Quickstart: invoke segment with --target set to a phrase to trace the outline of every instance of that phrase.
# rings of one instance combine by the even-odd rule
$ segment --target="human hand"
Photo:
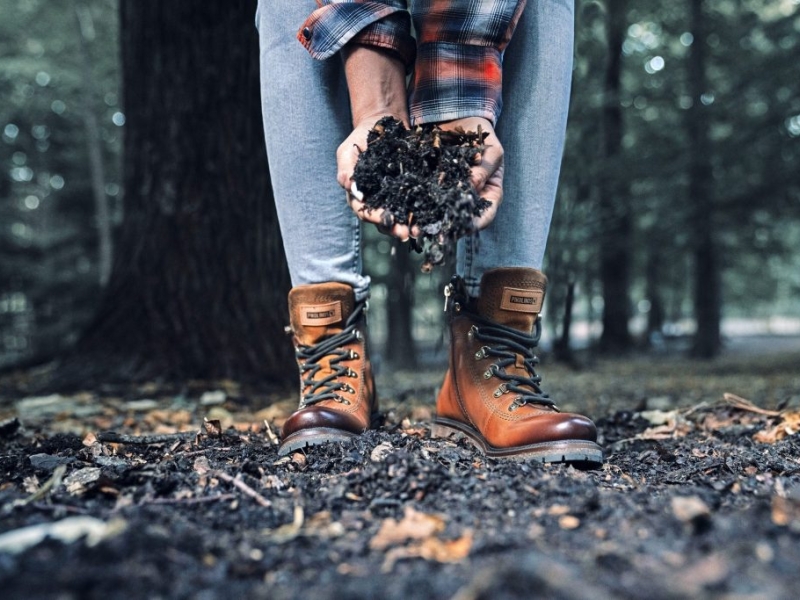
[[[503,198],[504,150],[490,121],[479,117],[468,117],[439,124],[443,130],[453,130],[460,127],[467,131],[477,131],[480,126],[481,131],[489,133],[484,142],[485,149],[480,157],[480,162],[471,168],[471,182],[480,197],[490,202],[490,206],[486,208],[480,216],[474,218],[473,222],[476,230],[484,229],[493,221]]]
[[[380,114],[365,117],[356,125],[353,131],[342,143],[337,150],[337,181],[345,189],[348,204],[361,221],[375,224],[381,232],[406,241],[411,237],[416,237],[420,234],[417,228],[402,224],[390,223],[386,220],[391,217],[382,209],[376,209],[368,208],[363,201],[363,196],[358,190],[353,179],[353,175],[360,152],[366,149],[368,133],[379,119],[389,115]],[[408,127],[408,122],[405,115],[390,115],[401,121]]]
[[[352,179],[359,153],[367,148],[367,135],[378,120],[385,116],[391,116],[401,121],[408,127],[408,113],[406,95],[405,67],[394,54],[376,47],[347,44],[342,50],[354,126],[353,131],[337,149],[337,181],[346,191],[348,203],[360,220],[377,225],[380,231],[405,241],[413,234],[407,225],[398,225],[387,221],[389,215],[383,210],[367,208],[362,201],[363,197],[354,186]]]

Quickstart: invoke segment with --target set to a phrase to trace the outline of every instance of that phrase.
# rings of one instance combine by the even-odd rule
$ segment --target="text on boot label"
[[[308,326],[322,326],[340,322],[342,319],[342,309],[340,300],[332,303],[317,305],[307,305],[301,308],[301,324]]]

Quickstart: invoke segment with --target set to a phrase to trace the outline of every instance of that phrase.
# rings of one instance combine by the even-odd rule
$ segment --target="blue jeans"
[[[316,6],[314,0],[298,1],[259,0],[256,18],[260,41],[262,108],[270,173],[286,254],[293,286],[333,281],[351,284],[359,301],[369,294],[369,278],[362,273],[360,222],[346,204],[345,193],[336,181],[336,149],[352,130],[348,93],[341,61],[335,58],[323,62],[312,59],[296,39],[297,29]],[[504,110],[495,128],[505,150],[504,200],[493,223],[475,238],[459,240],[456,271],[465,278],[469,292],[476,297],[482,272],[497,267],[524,267],[541,268],[554,205],[564,143],[572,69],[574,0],[539,0],[528,2],[504,58],[503,89]]]

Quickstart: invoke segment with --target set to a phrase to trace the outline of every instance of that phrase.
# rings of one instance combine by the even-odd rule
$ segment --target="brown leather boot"
[[[534,372],[538,360],[534,352],[541,333],[539,315],[544,299],[547,278],[540,271],[524,268],[501,268],[486,272],[482,278],[478,300],[468,298],[462,279],[457,278],[444,290],[451,319],[450,366],[438,399],[433,435],[437,437],[464,436],[487,456],[497,458],[532,458],[542,462],[572,462],[590,466],[602,465],[603,451],[596,441],[596,428],[592,421],[580,415],[560,412],[548,395],[540,387],[541,377]]]
[[[301,401],[299,409],[288,418],[282,429],[283,440],[278,451],[281,456],[307,446],[349,441],[371,427],[377,416],[377,403],[371,369],[367,354],[365,335],[366,325],[366,302],[356,303],[352,286],[340,283],[325,283],[294,287],[289,294],[290,321],[300,374]]]

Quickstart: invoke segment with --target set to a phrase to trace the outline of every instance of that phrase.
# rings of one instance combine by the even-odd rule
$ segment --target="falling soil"
[[[480,198],[470,182],[470,168],[481,161],[487,132],[468,132],[460,128],[448,132],[434,125],[417,126],[409,130],[399,121],[388,116],[378,121],[368,135],[366,148],[360,155],[354,171],[353,179],[367,209],[384,209],[382,228],[389,229],[396,224],[418,227],[420,234],[412,243],[414,248],[424,253],[423,271],[444,261],[446,248],[459,238],[476,233],[472,221],[488,207],[489,202]]]
[[[617,387],[585,394],[595,398],[614,392],[628,407],[594,414],[606,454],[604,468],[592,471],[526,461],[487,460],[466,444],[429,438],[434,386],[425,388],[426,375],[414,372],[401,387],[383,387],[385,424],[351,444],[314,448],[282,458],[276,454],[275,431],[295,403],[288,398],[269,405],[228,382],[213,392],[151,388],[32,398],[6,395],[0,407],[7,418],[0,425],[0,584],[4,598],[186,597],[439,598],[795,598],[800,580],[800,446],[797,377],[787,369],[767,410],[731,393],[686,405],[693,389],[672,387],[673,400],[648,392],[645,385],[623,389],[636,375],[655,383],[658,372],[641,365],[629,380],[616,373]],[[704,384],[720,390],[738,379],[731,370],[721,375],[702,375]],[[695,376],[676,365],[678,387]],[[753,388],[766,390],[771,376]]]

